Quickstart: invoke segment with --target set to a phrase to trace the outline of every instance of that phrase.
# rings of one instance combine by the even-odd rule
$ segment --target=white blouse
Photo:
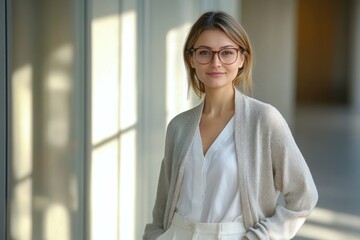
[[[238,169],[235,149],[234,134],[234,116],[232,118],[213,143],[204,157],[199,126],[196,131],[195,137],[185,162],[185,168],[184,177],[180,192],[179,200],[177,204],[177,213],[192,220],[204,223],[215,223],[224,222],[241,221],[240,193],[238,183]]]

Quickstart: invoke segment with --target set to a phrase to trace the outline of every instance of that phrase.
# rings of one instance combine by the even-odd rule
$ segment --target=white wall
[[[292,124],[295,102],[295,74],[296,20],[296,0],[276,0],[272,1],[252,0],[242,0],[242,25],[248,33],[254,49],[255,55],[254,76],[254,97],[274,105],[284,116],[290,125]]]

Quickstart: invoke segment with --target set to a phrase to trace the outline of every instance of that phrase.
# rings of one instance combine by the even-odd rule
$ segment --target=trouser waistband
[[[203,223],[195,222],[191,220],[184,217],[177,213],[175,213],[172,223],[178,227],[180,227],[190,231],[198,233],[217,234],[221,233],[232,234],[243,234],[246,232],[243,222],[241,217],[239,222],[234,222],[212,223]]]

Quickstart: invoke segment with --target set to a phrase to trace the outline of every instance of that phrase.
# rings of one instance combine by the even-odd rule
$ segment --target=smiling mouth
[[[217,76],[221,76],[225,74],[226,73],[220,72],[209,72],[208,75],[216,77]]]

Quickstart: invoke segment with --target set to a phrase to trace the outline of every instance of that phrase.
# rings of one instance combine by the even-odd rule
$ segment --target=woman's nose
[[[213,60],[212,58],[211,65],[214,66],[220,66],[222,63],[219,56],[219,53],[214,53]]]

